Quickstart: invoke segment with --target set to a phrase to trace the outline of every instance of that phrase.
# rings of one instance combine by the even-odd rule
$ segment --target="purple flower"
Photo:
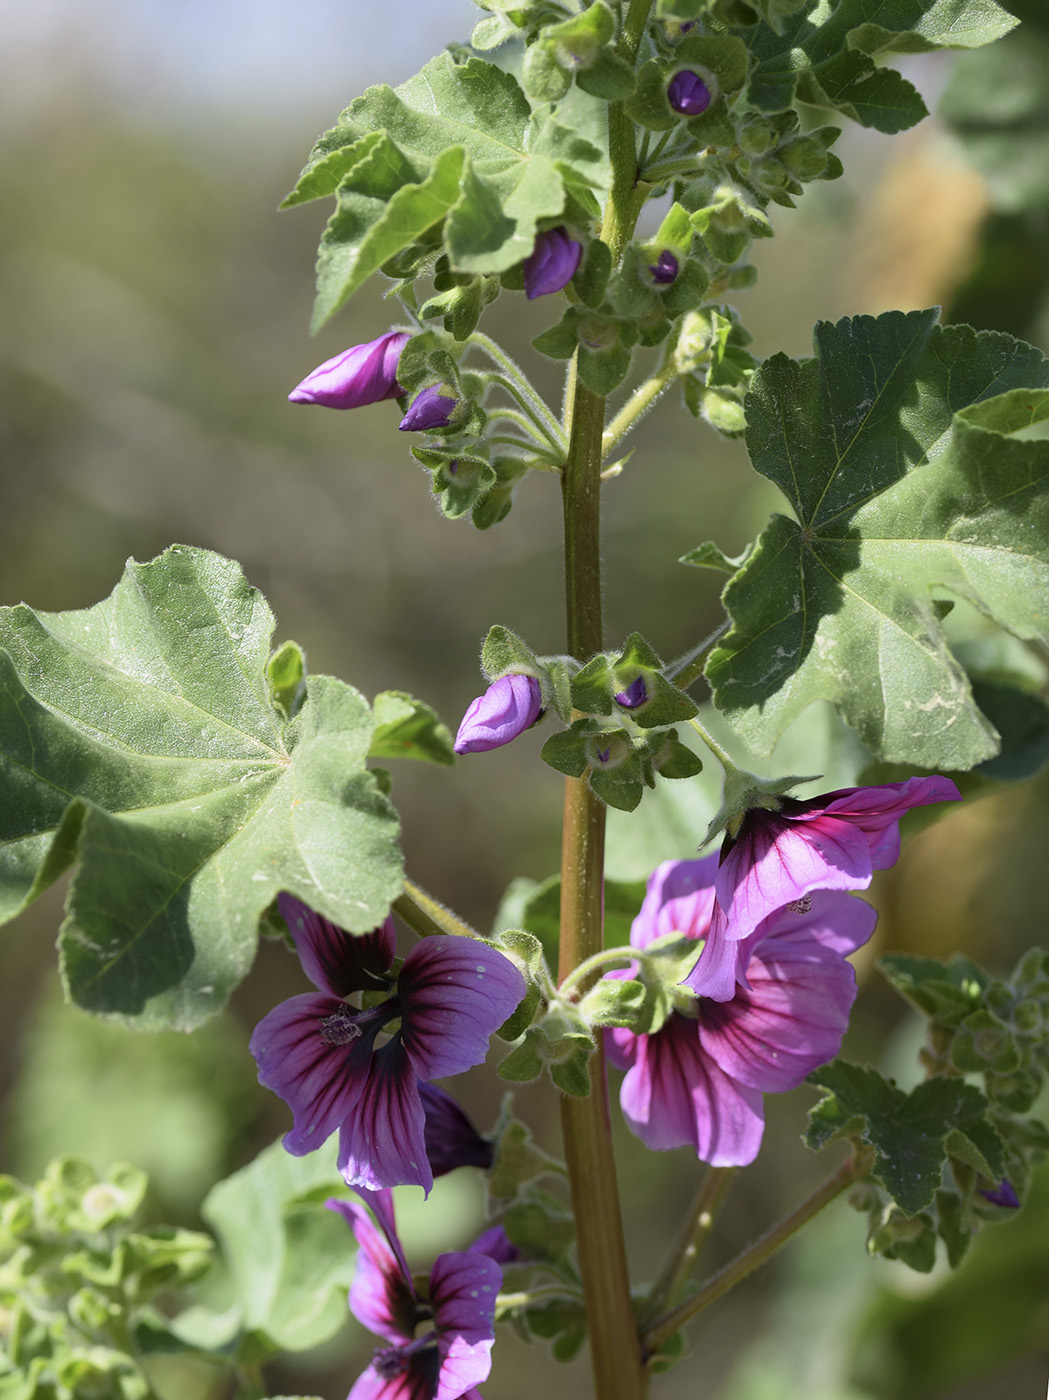
[[[511,1241],[502,1225],[494,1225],[485,1230],[469,1247],[470,1252],[488,1255],[500,1266],[517,1262],[522,1258],[522,1250]]]
[[[391,331],[375,340],[352,347],[323,363],[302,381],[288,396],[291,402],[321,405],[337,409],[352,409],[403,395],[403,391],[396,379],[399,358],[410,337],[407,333]]]
[[[475,1387],[489,1376],[494,1335],[494,1311],[501,1280],[500,1266],[487,1254],[473,1250],[440,1254],[430,1273],[426,1300],[418,1295],[397,1234],[390,1192],[366,1193],[379,1227],[362,1206],[333,1198],[326,1203],[349,1222],[359,1247],[355,1273],[349,1296],[350,1311],[370,1330],[390,1344],[376,1349],[371,1362],[350,1391],[349,1400],[481,1400]]]
[[[582,256],[582,244],[570,238],[566,229],[562,226],[538,234],[531,254],[524,264],[524,279],[527,299],[534,299],[539,296],[556,292],[565,287],[575,274]]]
[[[838,790],[803,801],[780,797],[776,809],[753,807],[744,812],[737,834],[725,842],[715,883],[716,899],[722,915],[712,921],[710,944],[687,983],[698,994],[726,1001],[732,994],[727,968],[732,954],[722,944],[746,940],[773,911],[802,901],[816,889],[854,890],[869,887],[874,870],[892,866],[900,851],[899,820],[912,807],[961,798],[953,781],[934,775],[886,785]]]
[[[682,69],[675,74],[668,85],[667,96],[669,103],[673,110],[687,117],[693,117],[705,111],[711,101],[711,91],[704,81],[694,70]]]
[[[664,249],[659,254],[655,262],[647,267],[653,280],[656,284],[664,286],[672,284],[677,278],[679,271],[679,260],[669,249]]]
[[[489,685],[485,693],[472,701],[460,723],[453,749],[458,754],[490,751],[508,743],[536,722],[543,710],[542,693],[539,681],[534,677],[516,673],[502,676]]]
[[[1008,1178],[1003,1178],[995,1188],[986,1190],[980,1190],[979,1194],[990,1203],[1006,1209],[1018,1209],[1021,1203],[1015,1190]]]
[[[525,994],[524,978],[498,950],[470,938],[450,936],[426,938],[411,949],[395,979],[388,973],[394,957],[393,921],[364,936],[350,935],[284,892],[278,906],[289,927],[306,974],[321,992],[295,996],[277,1006],[257,1025],[250,1042],[261,1082],[285,1099],[293,1111],[294,1125],[283,1141],[289,1153],[303,1156],[340,1129],[338,1165],[347,1183],[373,1189],[407,1182],[431,1189],[433,1176],[426,1152],[422,1081],[458,1074],[484,1060],[490,1035],[503,1023]],[[367,1009],[359,1009],[345,999],[355,992],[370,992]],[[375,992],[389,995],[375,1005]]]
[[[856,990],[853,970],[844,957],[869,939],[877,919],[873,908],[842,892],[818,891],[804,908],[779,910],[759,927],[749,948],[746,982],[728,1002],[683,1000],[657,1032],[645,1035],[618,1028],[606,1033],[611,1060],[628,1071],[621,1087],[621,1106],[631,1130],[651,1148],[659,1150],[691,1145],[701,1159],[717,1166],[746,1165],[757,1155],[763,1132],[763,1093],[788,1091],[838,1052]],[[715,907],[716,856],[701,860],[663,863],[650,879],[646,899],[631,928],[630,945],[642,949],[667,932],[695,940],[706,939]]]
[[[623,708],[629,710],[637,709],[646,703],[648,696],[648,689],[643,675],[639,675],[622,691],[615,694],[615,701]]]
[[[481,1136],[459,1105],[445,1090],[434,1084],[421,1084],[420,1090],[425,1116],[424,1137],[426,1154],[435,1178],[465,1165],[489,1169],[493,1161],[494,1150],[491,1141]]]
[[[410,404],[399,426],[400,431],[434,431],[444,429],[450,425],[460,405],[459,399],[443,385],[438,384],[429,386],[416,395]]]

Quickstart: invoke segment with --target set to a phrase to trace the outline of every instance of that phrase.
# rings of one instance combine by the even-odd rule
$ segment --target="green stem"
[[[643,1340],[646,1356],[650,1356],[680,1328],[708,1306],[722,1297],[774,1254],[827,1205],[851,1186],[869,1174],[873,1161],[873,1152],[864,1148],[859,1154],[850,1156],[834,1174],[803,1203],[717,1273],[694,1294],[670,1312],[659,1318],[644,1332]]]
[[[722,623],[705,639],[697,646],[675,659],[666,669],[667,679],[680,689],[687,689],[702,676],[708,653],[729,628],[730,623],[726,620]]]
[[[463,936],[485,941],[480,933],[427,893],[422,888],[406,878],[402,893],[393,901],[392,910],[420,937],[447,935]]]
[[[717,742],[698,718],[694,717],[688,721],[691,726],[697,733],[705,745],[718,760],[726,774],[739,772],[738,766],[734,762],[723,747]]]
[[[559,426],[556,436],[551,430],[544,418],[536,413],[527,399],[517,392],[517,388],[511,379],[501,374],[491,373],[489,377],[491,382],[504,389],[520,406],[521,412],[515,415],[527,427],[529,432],[536,435],[552,449],[557,452],[562,461],[567,448],[567,443]],[[507,417],[516,411],[500,407],[493,412],[492,417]]]
[[[673,358],[669,356],[666,362],[657,373],[639,386],[615,416],[603,434],[602,445],[603,456],[607,456],[656,401],[676,376],[676,369]]]
[[[514,1293],[500,1293],[495,1301],[497,1311],[527,1306],[539,1300],[557,1298],[578,1300],[581,1296],[578,1290],[563,1284],[552,1284]]]
[[[566,997],[578,986],[586,981],[594,972],[611,963],[618,962],[637,962],[644,964],[652,961],[642,950],[631,947],[606,948],[588,958],[577,966],[573,970],[560,984],[559,991],[562,997]]]
[[[643,1331],[669,1305],[674,1303],[691,1275],[723,1201],[738,1169],[710,1167],[707,1171],[690,1208],[686,1213],[660,1274],[650,1291],[639,1318]]]
[[[500,378],[498,382],[511,393],[536,422],[543,425],[544,434],[563,452],[567,449],[566,436],[561,424],[529,381],[524,372],[500,346],[483,333],[475,331],[469,339],[505,371],[506,379]]]

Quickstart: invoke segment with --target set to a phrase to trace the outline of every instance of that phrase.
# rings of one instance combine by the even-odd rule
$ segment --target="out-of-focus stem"
[[[674,1303],[691,1274],[712,1227],[721,1204],[738,1169],[710,1167],[707,1171],[691,1206],[684,1216],[677,1236],[669,1252],[662,1271],[652,1288],[642,1310],[640,1321],[643,1329],[670,1304]]]
[[[413,882],[405,878],[403,891],[393,902],[393,910],[418,936],[454,935],[482,939],[482,935],[468,924]]]

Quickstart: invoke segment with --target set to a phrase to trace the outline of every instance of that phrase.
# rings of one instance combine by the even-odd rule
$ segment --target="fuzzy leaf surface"
[[[999,735],[973,699],[969,679],[946,642],[933,588],[964,598],[1019,639],[1045,639],[1049,630],[1049,443],[1011,436],[1049,417],[1049,363],[1041,352],[1006,335],[958,326],[938,327],[933,311],[856,318],[816,326],[814,358],[798,362],[778,354],[757,370],[747,401],[748,445],[755,468],[779,486],[793,506],[794,518],[776,514],[723,594],[733,625],[707,663],[716,703],[748,746],[766,754],[789,721],[815,699],[832,701],[874,755],[889,761],[964,771],[999,752]]]
[[[319,140],[287,205],[335,193],[338,206],[323,237],[318,262],[318,292],[313,324],[322,325],[380,265],[424,237],[443,244],[455,271],[490,274],[505,271],[531,254],[538,220],[556,217],[564,208],[567,185],[591,189],[603,177],[603,156],[597,147],[546,112],[535,113],[515,77],[478,56],[459,63],[446,51],[396,89],[384,85],[370,88],[344,111],[337,124]]]
[[[111,597],[86,610],[45,615],[24,605],[0,610],[0,762],[5,798],[0,819],[0,919],[10,919],[77,861],[60,940],[63,975],[70,998],[90,1012],[128,1016],[145,1029],[191,1028],[219,1010],[254,958],[259,921],[280,890],[290,891],[350,931],[364,933],[382,921],[403,883],[395,814],[365,766],[375,724],[369,706],[354,689],[328,676],[310,677],[305,702],[291,722],[272,701],[266,671],[274,623],[268,605],[235,563],[202,549],[174,546],[149,564],[130,563]]]

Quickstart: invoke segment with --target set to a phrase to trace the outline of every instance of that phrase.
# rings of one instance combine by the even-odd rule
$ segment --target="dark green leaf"
[[[947,645],[930,593],[936,587],[965,598],[1021,639],[1043,637],[1049,607],[1049,443],[1010,438],[1010,434],[1049,417],[1049,364],[1041,352],[1001,334],[935,325],[935,312],[890,313],[817,326],[815,358],[800,363],[778,354],[755,373],[747,398],[748,444],[755,466],[787,494],[797,519],[775,515],[746,563],[728,584],[724,597],[734,624],[707,664],[717,703],[750,746],[767,753],[788,721],[817,697],[832,701],[874,754],[890,761],[964,771],[999,752],[999,736],[973,700],[968,676]]]
[[[803,1140],[815,1150],[838,1138],[858,1136],[875,1148],[875,1172],[907,1216],[927,1209],[940,1185],[949,1135],[958,1129],[963,1135],[978,1134],[982,1146],[993,1147],[984,1118],[987,1102],[978,1089],[957,1079],[938,1078],[925,1081],[908,1095],[874,1070],[837,1060],[810,1075],[808,1082],[828,1092],[810,1113],[810,1126]],[[996,1169],[1001,1170],[1000,1143]]]
[[[364,767],[374,719],[359,693],[331,677],[312,677],[302,710],[290,723],[272,703],[266,671],[273,620],[265,601],[232,562],[202,550],[175,546],[145,566],[132,563],[109,599],[86,611],[39,615],[25,605],[0,610],[0,736],[5,794],[0,850],[0,918],[11,918],[78,860],[61,937],[63,972],[70,997],[89,1010],[138,1017],[137,1024],[188,1029],[217,1011],[253,961],[259,920],[280,890],[289,890],[350,931],[366,932],[380,923],[402,883],[395,814]]]

